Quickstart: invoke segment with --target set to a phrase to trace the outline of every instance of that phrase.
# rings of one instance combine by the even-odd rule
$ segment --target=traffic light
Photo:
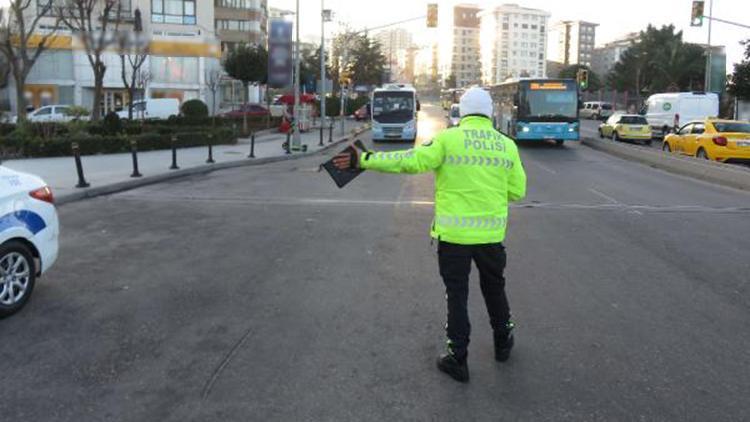
[[[581,90],[585,90],[588,88],[589,84],[589,71],[586,69],[580,68],[577,73],[577,81],[578,85]]]
[[[700,0],[695,0],[692,4],[691,23],[690,25],[694,27],[698,27],[702,26],[703,22],[704,12],[704,1]]]
[[[428,7],[427,12],[427,28],[436,28],[438,25],[438,4],[434,3],[431,3],[426,6]]]

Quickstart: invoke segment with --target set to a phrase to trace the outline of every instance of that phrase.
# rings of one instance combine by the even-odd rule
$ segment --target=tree
[[[579,70],[584,69],[588,71],[588,88],[584,91],[591,92],[597,91],[602,88],[602,84],[600,79],[598,75],[589,68],[588,66],[579,64],[575,64],[573,65],[567,66],[560,70],[558,74],[558,78],[567,79],[576,79]]]
[[[66,0],[65,6],[56,6],[57,13],[63,24],[75,34],[83,46],[94,76],[94,94],[91,121],[98,121],[101,117],[101,105],[103,98],[103,83],[107,68],[102,57],[106,50],[117,42],[118,37],[113,35],[119,30],[122,8],[120,0]]]
[[[40,20],[44,17],[49,15],[52,10],[51,1],[46,4],[31,0],[11,0],[6,9],[0,9],[0,51],[8,62],[8,70],[12,75],[15,82],[16,93],[17,113],[19,121],[26,120],[25,93],[25,86],[28,75],[43,52],[47,50],[54,39],[59,26],[59,19],[55,18],[50,30],[42,35],[37,33]]]
[[[453,89],[457,87],[457,79],[455,74],[451,73],[445,82],[445,88],[449,89]]]
[[[230,51],[224,61],[223,66],[226,73],[231,77],[242,82],[244,89],[244,101],[248,102],[248,89],[251,84],[259,84],[265,81],[267,77],[268,55],[266,49],[261,46],[242,44]]]
[[[300,74],[301,80],[306,82],[309,81],[315,81],[322,80],[320,74],[320,48],[305,49],[301,51]],[[326,78],[331,78],[331,69],[327,62],[325,65]]]
[[[691,90],[703,87],[703,81],[705,73],[705,60],[702,47],[696,45],[683,42],[682,32],[676,32],[673,25],[664,26],[658,29],[649,25],[645,31],[641,31],[638,38],[629,49],[625,51],[608,76],[608,84],[615,89],[632,92],[639,94],[643,92],[660,92],[674,89],[685,90]]]
[[[215,126],[216,108],[216,97],[221,85],[222,70],[216,68],[211,68],[205,70],[205,82],[208,89],[211,93],[212,97],[212,125]]]
[[[248,91],[250,84],[259,84],[267,80],[268,57],[268,53],[263,46],[242,44],[229,52],[223,64],[225,72],[231,77],[242,82],[244,90],[244,102],[247,103],[248,99]],[[247,115],[243,112],[243,133],[248,134]]]
[[[744,58],[742,62],[736,63],[728,85],[728,92],[738,98],[743,99],[750,99],[750,38],[740,43],[745,47]]]
[[[133,38],[129,32],[125,32],[119,35],[119,44],[121,67],[121,77],[129,98],[128,111],[128,119],[132,120],[133,116],[134,103],[138,82],[140,72],[149,55],[149,44],[148,39],[144,38],[142,28],[140,11],[136,8]]]
[[[382,51],[380,43],[369,38],[365,35],[357,35],[353,41],[350,51],[351,60],[348,67],[354,85],[381,85],[385,69],[386,58]]]

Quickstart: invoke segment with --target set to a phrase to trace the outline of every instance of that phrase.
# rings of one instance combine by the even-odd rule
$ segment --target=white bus
[[[372,136],[374,143],[388,140],[415,141],[417,136],[417,113],[420,109],[415,89],[411,85],[394,84],[375,89],[372,94],[371,102],[372,106]]]

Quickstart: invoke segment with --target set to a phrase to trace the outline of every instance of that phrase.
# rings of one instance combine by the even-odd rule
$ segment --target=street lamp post
[[[301,149],[300,120],[300,41],[299,18],[299,0],[296,0],[296,13],[295,18],[296,22],[296,26],[295,30],[296,34],[295,51],[294,60],[295,64],[294,91],[294,114],[293,137],[292,142],[294,151]]]
[[[326,83],[325,60],[325,23],[331,19],[331,10],[324,9],[324,0],[321,0],[321,35],[320,58],[320,73],[321,77],[320,100],[321,124],[321,133],[322,133],[326,120]]]

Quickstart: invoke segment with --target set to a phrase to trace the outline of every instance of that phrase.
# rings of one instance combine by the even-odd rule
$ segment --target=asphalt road
[[[367,420],[718,421],[745,420],[750,413],[750,235],[750,195],[665,173],[570,143],[566,148],[524,144],[520,150],[529,178],[528,199],[511,210],[507,275],[510,300],[517,325],[516,348],[510,361],[500,365],[492,359],[491,334],[474,272],[470,300],[473,333],[469,361],[472,379],[468,385],[458,384],[436,370],[433,361],[443,346],[444,294],[428,232],[432,209],[432,175],[402,176],[367,173],[340,191],[316,168],[323,156],[262,166],[233,169],[64,206],[59,210],[63,226],[62,249],[58,265],[39,283],[29,306],[15,317],[0,321],[0,366],[1,382],[0,421],[280,421]],[[425,138],[443,126],[442,112],[426,103],[419,124]],[[406,145],[376,146],[393,150]]]

